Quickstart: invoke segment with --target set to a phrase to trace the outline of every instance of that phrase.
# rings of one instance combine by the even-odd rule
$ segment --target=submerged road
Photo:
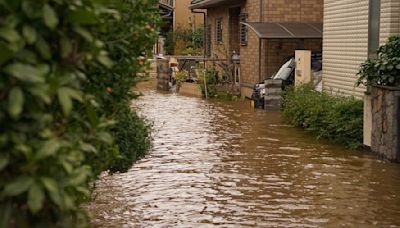
[[[93,201],[86,207],[90,215],[94,227],[354,227],[400,227],[400,165],[384,163],[372,156],[321,141],[317,141],[303,131],[283,124],[279,113],[251,110],[247,102],[216,102],[170,94],[165,94],[147,90],[144,96],[133,103],[138,112],[154,124],[154,145],[149,155],[134,165],[128,173],[110,176],[105,174],[98,182]]]

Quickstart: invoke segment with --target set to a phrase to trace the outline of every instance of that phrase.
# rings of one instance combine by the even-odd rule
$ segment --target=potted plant
[[[364,85],[368,87],[368,95],[371,97],[370,110],[365,109],[366,113],[371,117],[370,128],[367,129],[371,131],[371,149],[379,154],[386,159],[400,162],[400,36],[394,36],[389,38],[388,42],[377,50],[377,58],[368,60],[362,64],[358,76],[357,86]]]

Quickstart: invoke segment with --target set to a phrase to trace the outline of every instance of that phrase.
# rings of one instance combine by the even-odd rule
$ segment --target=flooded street
[[[283,124],[279,113],[252,110],[247,102],[217,102],[170,94],[164,94],[150,90],[133,104],[141,114],[154,123],[154,145],[149,155],[134,165],[128,173],[110,176],[105,175],[98,181],[93,202],[87,206],[94,227],[342,227],[400,227],[400,164],[388,164],[378,160],[374,156],[350,150],[321,141],[317,141],[303,131]]]

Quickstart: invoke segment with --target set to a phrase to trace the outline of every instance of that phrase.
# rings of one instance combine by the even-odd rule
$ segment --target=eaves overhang
[[[244,23],[240,23],[243,24],[255,32],[257,36],[261,39],[272,39],[276,38],[281,39],[288,39],[292,38],[303,39],[311,39],[313,38],[318,39],[323,37],[323,27],[322,23],[259,23],[261,22]]]
[[[192,9],[206,9],[220,6],[229,5],[236,5],[240,3],[244,2],[244,0],[193,0],[189,8]]]

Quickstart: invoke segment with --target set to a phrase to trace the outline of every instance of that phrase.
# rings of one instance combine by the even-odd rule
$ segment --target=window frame
[[[215,41],[217,45],[219,45],[223,43],[223,18],[221,17],[219,17],[215,19]]]
[[[246,23],[248,19],[248,14],[246,13],[241,13],[239,16],[239,33],[240,45],[243,46],[247,46],[248,44],[248,27],[244,24],[242,23]]]

